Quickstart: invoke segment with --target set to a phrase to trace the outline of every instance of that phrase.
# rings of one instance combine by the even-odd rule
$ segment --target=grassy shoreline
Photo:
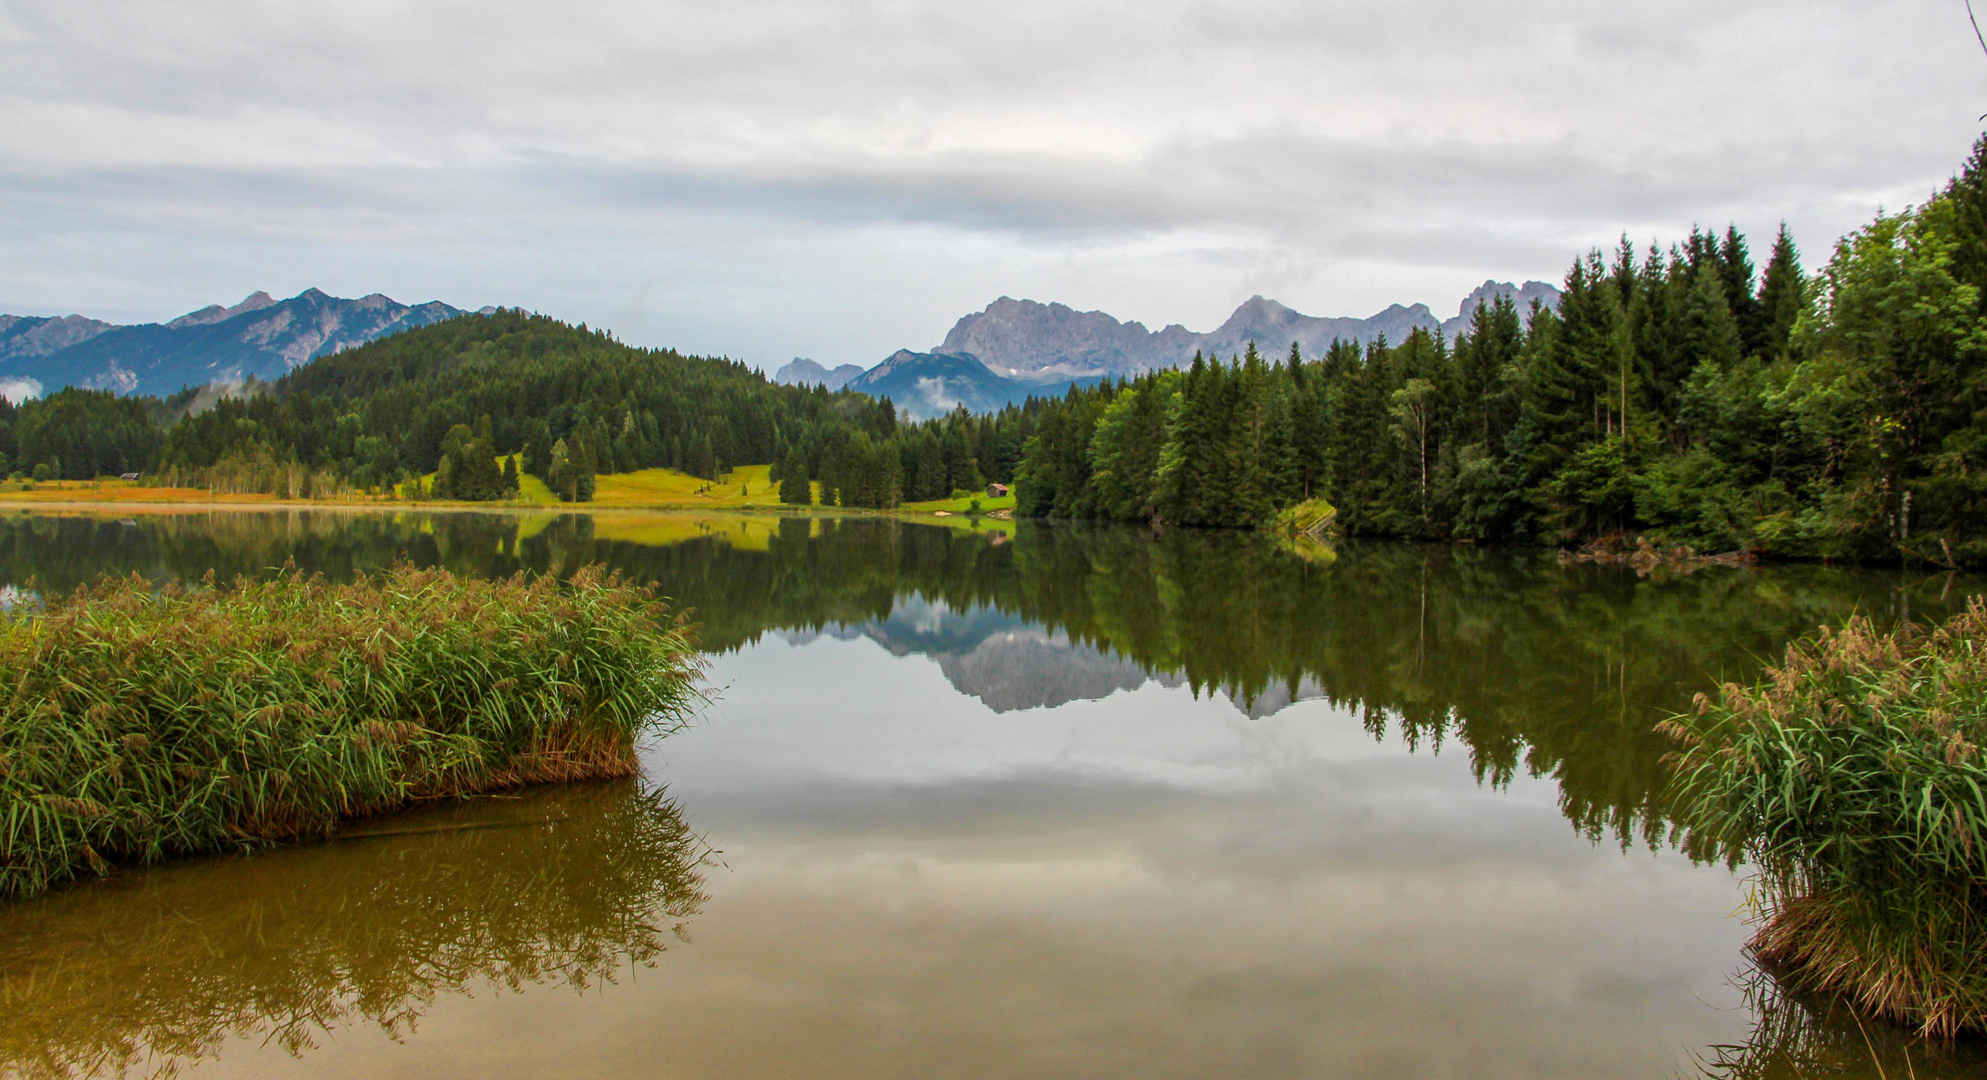
[[[1757,931],[1748,949],[1799,989],[1843,993],[1864,1010],[1939,1038],[1987,1030],[1987,757],[1987,598],[1977,597],[1941,627],[1880,634],[1864,616],[1789,647],[1784,661],[1750,686],[1727,684],[1716,699],[1700,694],[1696,713],[1674,718],[1661,728],[1684,747],[1673,758],[1685,841],[1755,869]]]
[[[140,578],[107,580],[0,624],[0,900],[26,896],[112,865],[325,834],[342,820],[394,810],[418,800],[538,783],[626,776],[638,771],[637,740],[675,729],[700,699],[694,629],[645,589],[586,568],[564,584],[547,577],[484,581],[403,565],[376,576],[338,585],[291,571],[266,581],[155,590]]]

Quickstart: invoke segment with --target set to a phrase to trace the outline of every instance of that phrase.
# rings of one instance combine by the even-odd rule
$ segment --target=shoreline
[[[132,514],[164,514],[209,511],[271,512],[304,510],[367,513],[392,512],[454,512],[514,514],[552,514],[681,513],[781,517],[863,516],[935,521],[972,520],[975,515],[951,511],[888,510],[871,508],[782,505],[703,505],[680,503],[634,504],[563,503],[553,506],[514,502],[278,499],[274,497],[252,496],[169,499],[19,498],[17,493],[0,493],[0,511],[96,512]],[[982,520],[1013,521],[1011,511],[996,511],[976,515]]]

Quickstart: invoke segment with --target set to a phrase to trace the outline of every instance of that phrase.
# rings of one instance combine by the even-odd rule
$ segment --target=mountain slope
[[[11,360],[44,356],[71,347],[116,327],[112,324],[72,314],[60,317],[44,317],[0,315],[0,366]]]
[[[926,419],[946,414],[962,405],[975,413],[993,412],[1008,404],[1019,403],[1031,396],[1058,396],[1074,382],[1083,385],[1095,383],[1101,376],[1089,376],[1077,379],[1051,377],[1026,379],[1000,375],[972,356],[900,350],[885,361],[847,383],[845,389],[892,400],[901,414],[916,419]]]
[[[375,294],[355,300],[333,297],[311,288],[293,298],[278,301],[259,291],[230,308],[213,305],[163,324],[115,326],[71,316],[65,319],[0,318],[0,380],[31,380],[47,390],[73,385],[129,393],[141,390],[165,395],[186,386],[246,378],[273,380],[311,360],[392,334],[459,316],[461,310],[439,302],[409,306]]]

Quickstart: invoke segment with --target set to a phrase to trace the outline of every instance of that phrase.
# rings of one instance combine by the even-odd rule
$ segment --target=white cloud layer
[[[1054,0],[997,5],[897,2],[306,3],[0,0],[0,311],[153,320],[262,289],[522,305],[616,329],[625,339],[777,363],[793,355],[869,365],[899,346],[930,347],[958,316],[1006,293],[1206,329],[1256,291],[1316,314],[1367,314],[1397,300],[1447,308],[1483,278],[1557,278],[1576,251],[1629,235],[1671,240],[1697,222],[1766,234],[1786,218],[1816,265],[1836,236],[1890,207],[1920,200],[1965,156],[1987,103],[1987,64],[1958,0],[1481,4]]]

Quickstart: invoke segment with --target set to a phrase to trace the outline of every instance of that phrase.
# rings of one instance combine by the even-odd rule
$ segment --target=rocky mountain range
[[[211,305],[161,324],[117,325],[77,316],[47,317],[0,315],[0,393],[15,399],[69,386],[166,395],[188,386],[249,378],[271,380],[313,359],[401,331],[452,318],[463,311],[440,302],[406,306],[378,293],[357,299],[335,298],[313,288],[283,301],[258,291],[233,306]]]
[[[1215,330],[1198,334],[1176,323],[1153,332],[1137,321],[1123,322],[1101,311],[1079,312],[1065,305],[1001,297],[982,311],[961,318],[938,346],[927,352],[900,350],[867,372],[847,363],[830,372],[812,360],[798,358],[776,371],[774,381],[787,384],[813,383],[890,398],[902,412],[917,420],[941,415],[962,405],[974,412],[989,411],[1036,396],[1061,394],[1071,385],[1183,365],[1197,352],[1228,358],[1241,354],[1250,343],[1279,359],[1294,341],[1305,356],[1316,357],[1336,339],[1365,344],[1383,337],[1396,343],[1414,329],[1442,332],[1452,339],[1465,329],[1477,308],[1503,294],[1526,314],[1534,302],[1556,309],[1560,294],[1552,285],[1531,280],[1521,285],[1487,281],[1464,298],[1455,317],[1441,321],[1425,304],[1395,305],[1366,318],[1310,317],[1259,295],[1243,303]]]
[[[1366,344],[1383,336],[1396,343],[1413,329],[1440,330],[1450,337],[1465,329],[1476,308],[1500,295],[1510,296],[1522,312],[1534,301],[1556,308],[1560,292],[1549,284],[1533,281],[1520,285],[1487,281],[1463,300],[1456,317],[1442,321],[1425,304],[1395,305],[1366,318],[1308,316],[1258,294],[1243,303],[1216,330],[1198,334],[1176,323],[1154,332],[1138,322],[1122,322],[1100,311],[1078,312],[1066,306],[1002,297],[980,312],[962,317],[932,353],[974,356],[997,374],[1026,377],[1102,375],[1127,375],[1186,364],[1196,351],[1231,358],[1253,342],[1261,350],[1280,357],[1294,341],[1306,356],[1320,355],[1335,339]]]

